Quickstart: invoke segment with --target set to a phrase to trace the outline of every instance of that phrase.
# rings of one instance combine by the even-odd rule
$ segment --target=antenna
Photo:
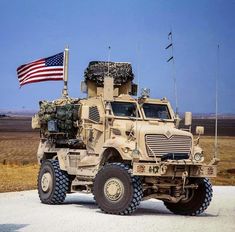
[[[136,137],[135,142],[135,148],[132,152],[132,156],[135,158],[137,158],[139,155],[138,145],[140,133],[140,130],[138,134],[137,133],[137,128],[138,118],[137,120],[138,114],[138,104],[136,104],[135,126],[136,127],[135,136]],[[135,103],[138,103],[139,81],[139,48],[138,44],[139,46],[138,42],[136,45],[137,61],[137,102]]]
[[[176,114],[177,117],[178,115],[178,100],[177,87],[176,83],[175,66],[174,54],[173,41],[173,33],[172,28],[170,32],[168,35],[168,39],[170,39],[170,43],[165,49],[171,48],[171,57],[166,61],[168,62],[172,60],[172,73],[174,85],[174,92],[175,100],[175,104],[176,110],[175,108]]]
[[[140,72],[139,68],[141,67],[139,67],[140,49],[138,42],[136,47],[137,53],[137,100],[138,102],[139,91],[140,85],[139,87],[140,77]],[[137,134],[137,126],[138,118],[137,120],[138,113],[138,109],[136,106],[136,136],[135,149],[138,150],[138,144],[140,133],[140,131],[138,135]]]
[[[140,80],[140,69],[139,64],[140,64],[139,60],[140,56],[140,48],[138,43],[136,47],[137,51],[137,86],[138,84],[137,91],[137,98],[138,96],[139,91],[138,91],[140,87],[139,88]]]
[[[111,46],[109,46],[108,49],[108,78],[109,76],[109,66],[111,53]]]
[[[215,104],[215,135],[214,152],[215,150],[214,154],[214,158],[217,158],[218,154],[218,83],[219,75],[220,59],[219,60],[220,52],[220,46],[218,43],[217,50],[217,67],[215,83],[215,101],[216,99]]]
[[[105,133],[108,128],[108,134],[104,133],[104,141],[106,140],[106,136],[108,138],[110,137],[110,133],[109,124],[108,120],[107,115],[109,115],[111,107],[110,102],[113,98],[113,78],[109,78],[109,67],[111,51],[111,47],[109,45],[108,48],[108,69],[107,78],[105,74],[104,78],[103,95],[104,100],[106,101],[105,108],[105,115],[106,113],[105,122]],[[112,88],[112,92],[111,90]]]
[[[107,74],[105,73],[104,77],[103,90],[103,94],[104,100],[108,102],[108,101],[112,101],[114,96],[114,78],[109,76],[110,68],[110,54],[111,48],[109,45],[108,50],[109,48],[108,53],[108,64],[107,62],[108,69]]]

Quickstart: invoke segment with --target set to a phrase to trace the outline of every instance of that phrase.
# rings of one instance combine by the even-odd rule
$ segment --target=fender
[[[106,150],[106,149],[111,148],[115,149],[119,154],[123,160],[132,160],[131,152],[135,147],[135,143],[132,141],[127,141],[127,139],[122,137],[117,137],[114,139],[110,139],[106,140],[106,141],[103,146],[101,153],[101,159],[102,159],[104,154]]]

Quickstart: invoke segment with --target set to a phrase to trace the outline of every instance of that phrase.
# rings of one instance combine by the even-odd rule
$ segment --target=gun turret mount
[[[113,87],[112,87],[113,91],[112,95],[115,97],[121,94],[128,94],[135,95],[134,87],[136,90],[136,85],[132,83],[133,79],[134,79],[134,75],[132,71],[132,67],[130,63],[120,62],[95,61],[89,62],[89,64],[84,73],[84,77],[87,88],[88,97],[92,97],[101,95],[105,96],[104,90],[111,86],[105,86],[106,83],[113,83]],[[106,82],[104,78],[111,78],[114,80],[111,82]]]

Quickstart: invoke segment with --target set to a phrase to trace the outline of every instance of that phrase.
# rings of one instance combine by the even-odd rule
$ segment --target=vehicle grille
[[[145,136],[145,138],[147,151],[149,156],[161,156],[165,154],[171,153],[174,154],[185,154],[185,153],[189,154],[191,150],[192,142],[192,140],[190,136],[173,135],[169,138],[168,138],[164,135],[153,134],[149,134]]]

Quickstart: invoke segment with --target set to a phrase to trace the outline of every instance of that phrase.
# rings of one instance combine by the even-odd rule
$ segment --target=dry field
[[[12,164],[24,164],[22,165],[28,164],[37,163],[36,155],[38,143],[39,143],[39,133],[31,132],[0,132],[0,163],[7,164],[11,163]]]
[[[33,132],[30,128],[30,123],[29,119],[14,119],[0,119],[0,181],[0,192],[13,191],[17,191],[36,188],[36,183],[38,168],[36,157],[36,153],[39,140],[39,132]],[[212,180],[215,185],[235,185],[235,137],[229,137],[221,136],[219,139],[219,153],[221,161],[218,168],[218,177]],[[214,142],[213,137],[207,136],[201,137],[200,144],[204,149],[207,161],[212,156],[214,149],[213,150]]]
[[[12,191],[16,191],[27,190],[36,188],[36,183],[38,168],[36,156],[37,148],[39,141],[39,134],[32,132],[0,132],[0,186],[0,192]]]
[[[218,149],[220,162],[218,165],[218,177],[212,180],[213,184],[220,185],[234,185],[235,187],[235,137],[230,137],[222,136],[218,138]],[[206,136],[205,136],[201,138],[200,143],[201,147],[205,150],[204,151],[206,157],[206,161],[207,161],[211,158],[214,153],[214,137]]]
[[[1,180],[0,185],[0,192],[19,191],[35,189],[36,187],[36,182],[38,170],[38,165],[36,164],[19,165],[9,164],[6,165],[0,164],[0,176]]]

